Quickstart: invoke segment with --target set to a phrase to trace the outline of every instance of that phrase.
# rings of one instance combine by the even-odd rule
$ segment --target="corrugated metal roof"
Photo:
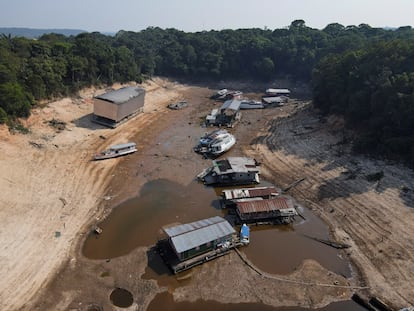
[[[273,195],[276,195],[280,192],[274,187],[258,187],[256,188],[247,188],[235,189],[223,190],[223,195],[225,199],[247,198],[250,197],[257,197]]]
[[[294,208],[293,202],[290,198],[281,196],[272,199],[252,201],[237,202],[237,208],[241,214],[257,213],[262,212],[270,212],[283,209]]]
[[[170,237],[174,247],[178,253],[181,253],[217,239],[233,234],[235,231],[231,225],[223,218],[218,216],[186,224],[176,226],[164,229],[165,233]]]
[[[220,110],[229,109],[236,111],[238,111],[240,108],[241,102],[240,100],[232,99],[224,102],[220,109]]]
[[[115,103],[116,104],[121,104],[128,101],[133,98],[138,96],[142,93],[146,91],[145,90],[139,87],[133,86],[129,87],[126,87],[103,94],[95,97],[95,98]]]

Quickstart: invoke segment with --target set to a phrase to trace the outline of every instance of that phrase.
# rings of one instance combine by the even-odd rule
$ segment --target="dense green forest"
[[[114,82],[138,81],[156,75],[202,80],[213,79],[253,79],[268,81],[282,76],[311,83],[314,94],[314,103],[323,113],[344,115],[349,127],[358,129],[360,134],[355,144],[355,150],[402,158],[414,165],[414,30],[409,26],[391,30],[371,27],[365,24],[357,26],[344,26],[336,23],[327,25],[323,30],[308,28],[303,20],[296,20],[288,27],[281,29],[247,29],[212,31],[188,33],[174,29],[151,27],[139,32],[119,31],[114,37],[97,33],[83,33],[69,37],[59,34],[45,34],[36,40],[6,35],[0,36],[0,123],[11,122],[17,118],[30,116],[30,110],[38,101],[72,94],[82,88],[93,85],[110,84]]]

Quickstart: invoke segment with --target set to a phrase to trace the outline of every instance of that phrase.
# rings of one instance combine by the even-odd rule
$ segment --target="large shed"
[[[129,86],[131,87],[126,87],[116,90],[94,97],[93,101],[94,105],[93,121],[114,128],[130,118],[143,111],[144,105],[145,91],[143,88],[135,86]]]
[[[226,242],[230,242],[235,231],[228,221],[218,215],[210,218],[186,224],[179,225],[162,229],[167,234],[170,245],[180,261],[182,261],[215,249],[220,245]]]

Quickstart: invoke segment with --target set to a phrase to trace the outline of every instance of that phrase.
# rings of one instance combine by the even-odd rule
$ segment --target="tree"
[[[9,83],[0,84],[0,108],[10,116],[14,118],[17,117],[27,117],[30,115],[30,111],[33,101],[31,95],[24,91],[22,87],[18,83]]]

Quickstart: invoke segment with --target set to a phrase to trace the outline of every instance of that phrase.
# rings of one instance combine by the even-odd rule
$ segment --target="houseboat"
[[[198,145],[194,149],[195,152],[203,154],[209,156],[218,156],[224,153],[228,150],[235,145],[236,141],[235,137],[224,129],[220,129],[206,134],[200,138]]]
[[[175,274],[176,273],[186,270],[210,260],[212,260],[228,253],[231,249],[242,245],[234,229],[227,220],[219,216],[215,216],[207,219],[197,221],[190,223],[177,225],[161,229],[165,237],[161,238],[157,243],[157,249],[163,259]]]
[[[210,114],[206,116],[205,125],[208,126],[225,126],[231,128],[241,119],[241,115],[240,108],[241,101],[237,99],[230,99],[232,100],[227,100],[223,103],[221,107],[217,109],[217,108],[213,109]]]
[[[136,144],[137,143],[131,142],[128,143],[111,146],[110,148],[99,153],[94,155],[94,160],[100,160],[118,157],[121,156],[136,152],[137,151]]]
[[[266,187],[245,188],[231,189],[227,189],[222,191],[222,199],[223,197],[222,204],[223,208],[231,207],[235,207],[237,201],[238,202],[249,201],[253,200],[268,199],[273,198],[281,194],[281,190],[276,189],[276,187],[272,186]]]
[[[245,201],[240,201],[236,202],[236,213],[241,224],[242,223],[271,224],[284,224],[291,223],[298,214],[297,212],[292,198],[283,195],[268,199],[258,198],[260,199]]]
[[[230,157],[220,160],[213,160],[212,166],[206,169],[196,177],[206,185],[219,185],[223,186],[230,185],[243,185],[256,184],[260,182],[259,173],[260,175],[260,164],[254,159],[243,157]]]

